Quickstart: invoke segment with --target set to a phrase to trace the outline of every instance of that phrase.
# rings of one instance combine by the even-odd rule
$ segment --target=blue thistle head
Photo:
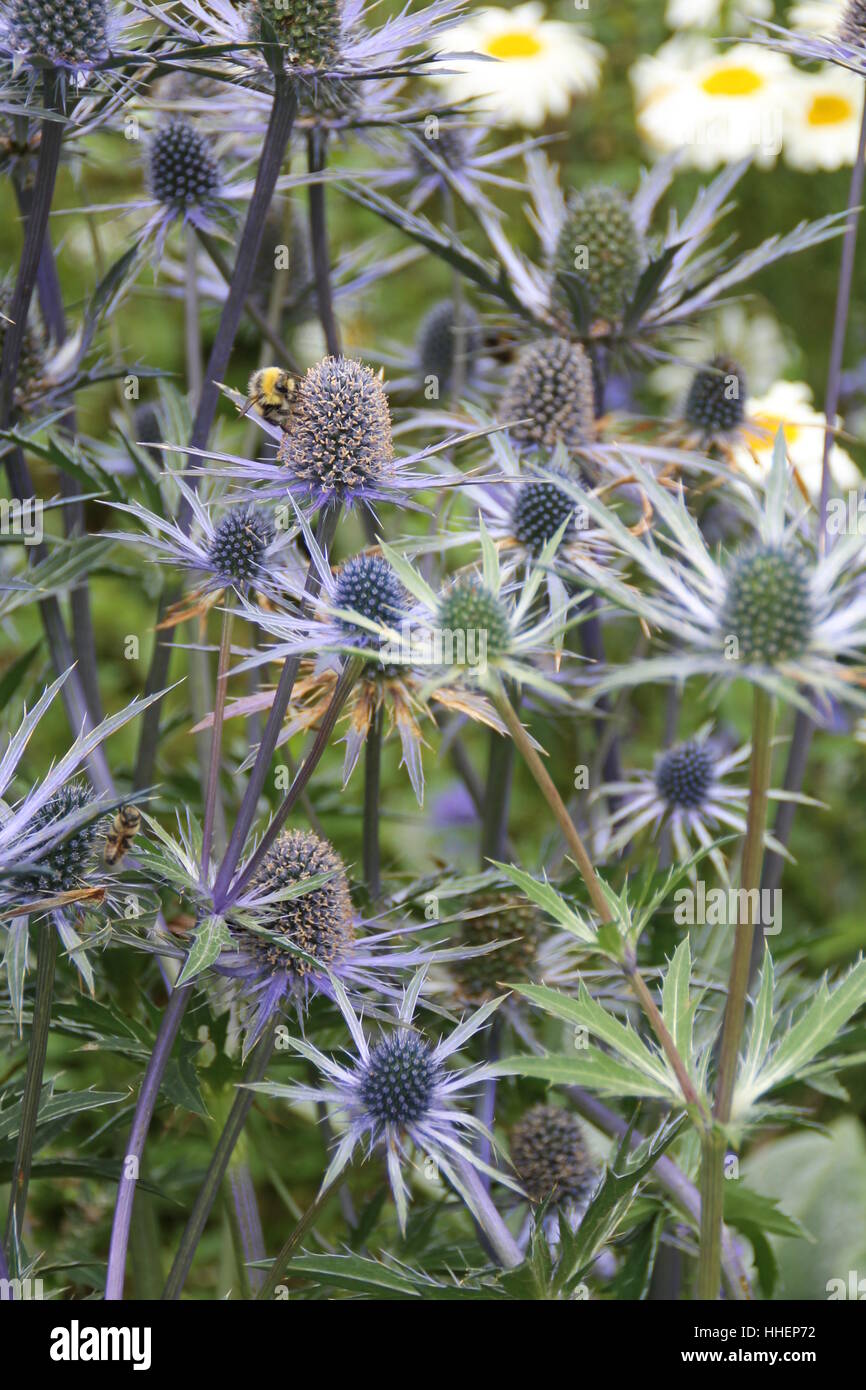
[[[511,514],[511,528],[516,539],[534,555],[539,553],[565,522],[562,542],[566,544],[574,538],[576,504],[570,496],[554,482],[543,480],[534,480],[523,483],[517,491]]]
[[[444,632],[463,634],[468,638],[469,633],[485,634],[487,656],[492,659],[505,656],[511,648],[512,642],[511,626],[507,610],[501,599],[477,580],[460,579],[441,599],[437,616],[438,627]]]
[[[382,557],[370,554],[360,554],[347,561],[340,569],[336,577],[333,602],[335,607],[357,612],[370,621],[386,627],[395,627],[408,610],[409,595],[391,565]],[[338,619],[340,627],[358,645],[371,645],[379,641],[377,635],[347,619]]]
[[[207,139],[186,120],[173,120],[155,132],[149,152],[149,181],[154,198],[163,206],[180,210],[205,205],[215,197],[220,185],[219,167]]]
[[[254,583],[262,570],[265,552],[275,537],[274,527],[269,515],[260,508],[250,507],[232,510],[218,523],[208,550],[208,560],[216,576],[227,585],[235,585],[242,588]]]
[[[308,68],[323,68],[334,64],[339,56],[342,34],[343,0],[253,0],[246,8],[252,36],[257,39],[266,38],[268,27],[284,47],[286,60],[290,65]]]
[[[359,1098],[368,1115],[379,1125],[391,1124],[400,1127],[421,1121],[428,1114],[434,1098],[438,1069],[428,1044],[412,1031],[401,1031],[383,1039],[372,1047],[359,1084]]]
[[[475,311],[468,305],[461,306],[459,325],[455,323],[454,301],[449,299],[434,305],[425,316],[418,331],[417,342],[417,358],[421,376],[436,378],[441,393],[449,390],[458,354],[467,380],[471,378],[483,340],[481,324]]]
[[[254,879],[254,887],[263,897],[313,877],[328,875],[324,883],[299,897],[272,904],[267,909],[266,927],[274,936],[264,937],[238,927],[234,929],[236,938],[261,979],[280,974],[288,984],[302,981],[312,967],[300,957],[281,947],[280,939],[314,957],[323,966],[334,965],[354,940],[354,918],[344,862],[330,843],[312,832],[291,830],[281,833],[266,855]]]
[[[610,322],[619,321],[634,292],[646,261],[646,250],[643,238],[636,227],[629,202],[619,190],[598,184],[570,195],[554,258],[554,270],[560,302],[569,305],[568,286],[575,280],[585,296],[594,315]]]
[[[44,897],[75,890],[83,884],[91,867],[94,844],[99,832],[99,819],[95,818],[69,833],[40,858],[37,868],[23,880],[25,891]],[[75,781],[67,784],[54,793],[34,815],[28,831],[37,831],[86,806],[93,800],[93,791],[86,783]]]
[[[714,780],[714,758],[707,745],[695,742],[687,742],[671,749],[662,756],[655,771],[656,788],[661,798],[672,808],[696,809],[702,804]]]
[[[687,396],[683,412],[685,421],[706,437],[730,435],[741,425],[745,417],[746,381],[741,368],[730,357],[718,356],[694,374]]]
[[[8,22],[11,48],[29,58],[58,68],[76,71],[92,68],[109,58],[109,8],[105,0],[13,0]]]

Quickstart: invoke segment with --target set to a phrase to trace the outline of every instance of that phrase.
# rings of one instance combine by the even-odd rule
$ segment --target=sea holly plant
[[[830,1145],[840,1123],[854,1130],[866,1002],[860,842],[866,681],[862,364],[848,345],[866,129],[818,144],[838,106],[816,95],[808,143],[818,170],[852,166],[847,201],[832,177],[808,174],[739,147],[693,184],[684,151],[639,163],[635,138],[653,131],[639,62],[633,132],[601,42],[636,60],[642,30],[608,8],[593,37],[555,1],[479,9],[471,0],[145,0],[0,0],[0,182],[9,273],[0,282],[0,1122],[0,1301],[20,1301],[30,1277],[54,1300],[668,1300],[774,1298],[798,1276],[785,1247],[853,1225],[838,1186],[828,1230],[813,1230],[781,1152],[807,1127]],[[864,76],[864,5],[850,0],[835,31],[806,34],[809,7],[747,27],[742,5],[703,6],[747,43],[780,50],[754,69],[726,67],[718,98],[748,104],[752,77],[774,81],[785,149],[811,60]],[[657,58],[674,83],[692,37]],[[646,0],[672,28],[688,7]],[[778,1192],[757,1181],[764,1162],[778,1172]]]

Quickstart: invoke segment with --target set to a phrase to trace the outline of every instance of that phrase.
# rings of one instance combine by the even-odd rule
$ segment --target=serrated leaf
[[[203,919],[196,928],[193,943],[186,961],[176,983],[176,988],[186,984],[213,964],[224,949],[230,949],[233,944],[233,938],[224,918],[216,914],[212,914]]]

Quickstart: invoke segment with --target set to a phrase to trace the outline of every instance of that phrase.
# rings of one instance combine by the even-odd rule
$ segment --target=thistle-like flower
[[[149,181],[154,198],[163,205],[183,215],[208,206],[219,190],[220,176],[218,165],[207,140],[189,121],[175,119],[156,130],[151,140],[149,151]]]
[[[657,516],[656,525],[639,536],[632,535],[611,509],[589,494],[583,498],[595,522],[649,580],[651,588],[645,593],[587,561],[583,571],[590,583],[649,626],[676,639],[680,651],[630,664],[601,678],[598,691],[636,684],[644,680],[680,680],[698,673],[729,681],[739,676],[787,700],[819,719],[830,698],[866,706],[862,664],[866,655],[866,579],[863,568],[862,537],[855,531],[838,536],[826,555],[818,553],[808,537],[801,499],[792,487],[792,473],[786,461],[784,435],[779,430],[771,475],[751,539],[737,553],[720,559],[711,554],[680,490],[675,498],[637,464],[634,471]]]
[[[561,1211],[573,1229],[579,1221],[597,1184],[598,1176],[589,1154],[581,1123],[571,1112],[559,1106],[541,1103],[533,1106],[512,1128],[509,1147],[513,1165],[533,1206],[549,1202],[557,1213]]]
[[[278,442],[277,460],[253,460],[212,450],[196,455],[219,463],[219,468],[195,467],[190,472],[217,476],[237,484],[240,494],[250,500],[274,499],[285,504],[296,495],[314,508],[340,503],[349,510],[358,503],[374,504],[381,500],[410,506],[413,493],[435,486],[462,486],[461,476],[438,477],[416,467],[443,452],[495,433],[497,425],[452,435],[441,442],[402,457],[395,453],[391,415],[382,375],[354,359],[328,357],[310,367],[298,386],[287,430],[256,413],[248,417],[270,438]],[[225,387],[225,393],[242,411],[248,407],[247,399]],[[180,453],[191,452],[175,445]]]
[[[727,780],[747,767],[752,749],[748,743],[728,753],[706,725],[692,738],[659,754],[652,772],[641,771],[620,782],[607,784],[593,792],[593,798],[616,797],[616,804],[609,817],[610,837],[604,842],[607,855],[616,854],[649,827],[654,837],[664,828],[669,830],[673,849],[679,861],[687,861],[697,849],[730,832],[745,835],[749,785]],[[724,882],[729,876],[723,852],[714,848],[709,856]],[[768,848],[789,858],[787,852],[768,831],[764,840]],[[769,799],[792,795],[770,790]],[[814,805],[818,803],[799,795],[792,799]]]
[[[309,1042],[292,1038],[289,1045],[315,1066],[323,1078],[321,1085],[259,1083],[251,1089],[293,1101],[314,1101],[328,1106],[345,1128],[323,1179],[321,1191],[327,1190],[347,1167],[360,1144],[369,1156],[374,1150],[383,1149],[401,1231],[405,1233],[408,1216],[409,1186],[404,1169],[410,1163],[410,1145],[433,1162],[482,1223],[470,1170],[482,1171],[511,1187],[517,1186],[502,1172],[485,1163],[466,1139],[473,1134],[492,1140],[479,1120],[458,1101],[492,1073],[487,1065],[459,1069],[450,1067],[450,1059],[482,1028],[501,1001],[492,1000],[434,1044],[414,1025],[413,1019],[424,976],[420,971],[406,990],[396,1015],[394,1028],[370,1040],[340,983],[334,980],[335,995],[355,1045],[355,1053],[344,1063],[327,1056]]]
[[[455,320],[454,299],[447,299],[433,305],[424,318],[418,330],[416,344],[418,374],[426,384],[431,378],[437,382],[439,396],[449,392],[459,364],[465,382],[470,385],[477,368],[478,357],[482,349],[483,335],[480,320],[470,305],[461,306],[459,320]]]
[[[110,24],[111,12],[106,0],[22,0],[13,0],[5,17],[6,41],[15,55],[34,65],[61,68],[77,73],[89,71],[106,61],[110,52]]]
[[[351,102],[354,83],[426,72],[436,60],[424,50],[431,39],[452,24],[462,8],[462,0],[438,0],[416,11],[407,6],[375,28],[364,21],[374,6],[363,0],[250,0],[238,6],[230,0],[183,0],[169,10],[147,6],[170,30],[189,43],[226,45],[229,52],[219,65],[230,80],[265,79],[269,73],[275,45],[279,47],[284,67],[300,82],[302,107],[313,108]]]
[[[424,612],[405,586],[392,564],[377,552],[362,552],[334,571],[305,520],[298,513],[305,544],[319,582],[320,595],[309,617],[281,604],[265,609],[245,603],[244,616],[275,640],[272,646],[261,648],[239,666],[240,671],[298,654],[313,664],[296,682],[294,700],[277,746],[298,732],[315,727],[325,714],[334,692],[341,656],[360,656],[364,662],[363,673],[347,699],[348,730],[345,735],[344,786],[352,775],[375,717],[383,706],[388,716],[386,735],[395,728],[400,738],[402,757],[419,804],[423,801],[424,781],[420,717],[431,717],[423,691],[428,669],[388,660],[387,650],[404,628],[425,620]],[[502,731],[501,721],[481,695],[444,689],[431,694],[445,708],[454,709]],[[300,563],[285,578],[283,598],[291,597],[298,606],[305,595],[307,566]],[[249,700],[227,708],[226,719],[249,710]],[[265,691],[257,701],[262,709],[270,705],[274,693]]]
[[[478,213],[508,284],[508,300],[517,299],[525,312],[549,331],[552,324],[585,343],[644,353],[659,336],[690,325],[737,285],[775,261],[842,233],[845,213],[798,225],[788,234],[770,237],[759,246],[730,260],[724,247],[710,241],[733,189],[748,165],[745,160],[726,169],[700,191],[684,218],[671,217],[660,237],[653,234],[650,219],[671,182],[676,160],[659,161],[626,206],[621,194],[609,192],[610,222],[606,232],[601,210],[602,195],[593,193],[593,210],[599,214],[598,231],[587,230],[579,195],[568,198],[559,187],[558,172],[539,150],[527,154],[527,179],[533,200],[529,215],[538,236],[544,265],[535,265],[514,246],[497,219]],[[489,291],[499,295],[496,278],[491,277]]]
[[[130,514],[147,529],[140,532],[115,532],[114,538],[153,555],[160,562],[201,576],[202,582],[183,602],[183,616],[189,616],[195,605],[211,606],[222,592],[230,589],[239,598],[255,593],[277,600],[293,582],[291,532],[277,530],[270,507],[247,505],[223,507],[205,501],[179,477],[174,479],[190,508],[192,519],[189,531],[138,503],[112,503],[112,507]]]
[[[585,315],[611,323],[620,322],[633,295],[647,260],[646,248],[627,199],[616,188],[599,185],[572,193],[567,200],[565,215],[560,227],[552,263],[558,298],[569,309],[578,294],[585,302]]]
[[[588,443],[594,436],[595,416],[592,365],[582,346],[561,337],[551,337],[523,347],[512,370],[499,407],[499,419],[509,423],[509,434],[518,444],[552,450],[561,443],[569,452]]]
[[[747,387],[743,371],[733,359],[720,355],[694,372],[682,410],[684,443],[707,450],[715,447],[727,451],[736,443],[741,442],[746,407]]]
[[[113,804],[107,794],[94,793],[76,774],[107,737],[130,721],[163,693],[134,701],[124,710],[81,735],[43,778],[17,800],[8,798],[8,791],[26,749],[45,713],[71,674],[67,671],[49,686],[12,735],[0,760],[0,920],[11,919],[9,930],[20,944],[26,941],[28,919],[49,913],[60,938],[90,990],[95,986],[92,967],[69,917],[78,905],[103,903],[112,878],[102,870],[97,850],[100,835],[107,827],[106,814]],[[6,955],[13,997],[20,1001],[27,950],[13,949]]]

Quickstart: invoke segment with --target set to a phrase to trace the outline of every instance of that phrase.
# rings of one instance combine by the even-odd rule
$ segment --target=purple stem
[[[358,668],[355,659],[351,659],[343,671],[322,720],[311,748],[278,810],[273,817],[266,832],[243,871],[231,885],[218,909],[223,912],[234,903],[254,877],[277,837],[285,821],[306,788],[329,743],[336,721],[357,678]]]
[[[297,92],[293,81],[284,75],[275,78],[274,97],[254,187],[235,260],[232,278],[207,366],[204,382],[189,441],[190,449],[206,449],[220,396],[218,382],[225,380],[234,343],[254,273],[268,211],[291,134],[297,108]],[[144,711],[134,781],[137,789],[152,783],[159,735],[160,709],[155,705]],[[146,693],[165,688],[172,649],[171,644],[157,640],[146,680]],[[178,512],[178,523],[185,528],[190,521],[190,508],[185,499]],[[161,610],[175,597],[167,594]]]
[[[146,1068],[122,1165],[110,1242],[105,1301],[122,1300],[128,1242],[139,1166],[161,1084],[184,1014],[192,993],[192,985],[186,985],[172,991],[162,1018],[154,1048]]]
[[[246,1163],[235,1163],[230,1167],[229,1178],[231,1193],[244,1262],[248,1267],[266,1259],[266,1253],[259,1209],[249,1168]],[[264,1269],[248,1268],[249,1286],[254,1293],[260,1289],[265,1277]]]
[[[229,896],[229,887],[242,853],[255,816],[258,803],[292,693],[300,664],[300,655],[286,658],[249,781],[234,825],[227,849],[218,872],[213,894],[215,911],[221,912]],[[339,512],[335,506],[324,512],[320,520],[317,539],[323,550],[327,551],[336,528]],[[320,584],[314,565],[310,563],[305,588],[306,601],[302,608],[303,613],[318,595]]]

